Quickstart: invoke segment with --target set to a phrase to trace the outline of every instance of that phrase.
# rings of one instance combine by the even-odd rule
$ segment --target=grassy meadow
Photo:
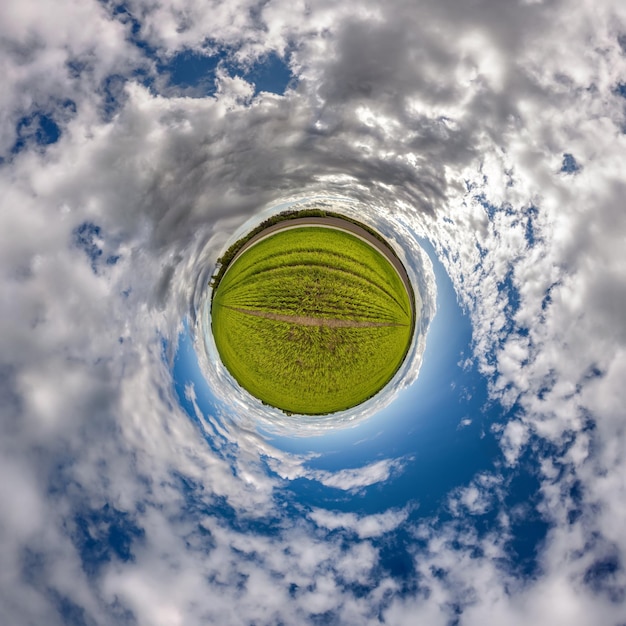
[[[413,322],[410,301],[403,282],[386,257],[368,243],[345,231],[325,227],[307,226],[279,231],[256,243],[242,253],[225,272],[213,296],[212,307],[213,335],[223,363],[241,386],[266,403],[291,413],[324,414],[352,407],[372,396],[389,381],[404,359],[411,339]]]

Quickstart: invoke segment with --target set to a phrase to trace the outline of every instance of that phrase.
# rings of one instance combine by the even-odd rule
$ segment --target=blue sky
[[[535,507],[542,501],[537,492],[536,468],[531,457],[516,471],[502,471],[503,458],[493,428],[515,416],[516,407],[511,411],[488,399],[487,382],[475,365],[464,363],[472,349],[471,321],[459,305],[451,282],[430,243],[421,241],[434,265],[437,288],[437,313],[430,326],[423,365],[416,382],[401,392],[391,404],[357,426],[308,437],[268,436],[273,446],[292,454],[316,454],[307,464],[309,472],[287,487],[288,497],[295,498],[301,506],[370,515],[404,507],[408,507],[407,523],[419,523],[419,519],[450,518],[448,500],[452,491],[461,488],[479,473],[492,473],[494,481],[515,483],[507,497],[506,508],[530,503],[525,518],[517,521],[516,538],[507,544],[507,555],[513,565],[529,575],[536,569],[535,556],[549,526]],[[187,322],[179,337],[172,369],[172,376],[178,400],[211,448],[218,430],[206,426],[213,420],[220,402],[212,393],[199,365],[190,328]],[[340,472],[347,468],[363,468],[373,460],[399,458],[401,470],[387,479],[383,488],[378,484],[364,487],[346,497],[342,490],[316,480],[315,471]],[[498,527],[490,510],[480,520],[481,532]],[[187,391],[190,385],[194,388],[196,405],[205,419],[201,422]],[[404,562],[410,557],[405,550],[399,549],[394,558]]]
[[[0,9],[0,57],[4,79],[0,103],[0,561],[0,616],[9,624],[174,626],[179,624],[479,625],[624,626],[626,595],[625,489],[626,266],[624,262],[626,141],[626,9],[616,0],[544,3],[487,0],[465,6],[451,0],[378,3],[196,2],[189,0],[114,2],[5,2]],[[406,363],[392,402],[349,426],[326,421],[316,432],[296,421],[286,430],[233,384],[204,343],[202,317],[208,282],[219,254],[251,224],[295,202],[343,211],[377,227],[394,242],[436,310],[426,332],[424,352]]]

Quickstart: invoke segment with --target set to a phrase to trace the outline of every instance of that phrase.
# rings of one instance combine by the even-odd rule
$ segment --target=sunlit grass
[[[386,258],[369,244],[344,231],[320,227],[300,227],[277,232],[249,248],[228,268],[215,293],[212,304],[212,321],[214,338],[223,363],[242,386],[264,402],[288,412],[310,414],[323,414],[355,406],[375,394],[389,381],[404,359],[412,334],[411,305],[402,280]],[[288,320],[272,318],[289,316]]]

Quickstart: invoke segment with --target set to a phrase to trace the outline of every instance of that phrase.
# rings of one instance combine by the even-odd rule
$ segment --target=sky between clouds
[[[4,2],[0,7],[0,265],[1,277],[0,392],[0,611],[6,624],[480,624],[625,625],[626,415],[626,211],[626,7],[616,0],[571,2],[206,2]],[[279,451],[259,433],[224,428],[218,402],[203,434],[174,395],[169,357],[196,294],[197,280],[244,222],[279,201],[318,194],[339,195],[362,204],[365,218],[430,242],[472,324],[472,351],[465,366],[477,368],[487,385],[490,406],[502,406],[504,417],[490,426],[500,448],[486,469],[442,496],[440,513],[426,515],[409,492],[383,511],[347,510],[360,494],[382,492],[413,463],[411,456],[364,459],[358,467],[314,469],[315,453]],[[518,518],[534,509],[548,525],[531,574],[520,573],[508,547]],[[514,473],[526,463],[536,468],[537,499],[526,508],[507,505]],[[216,58],[206,79],[190,86],[172,80],[178,54]],[[276,58],[293,76],[282,94],[255,89],[255,70]],[[313,506],[298,494],[298,479],[333,489],[343,508]],[[389,563],[389,553],[405,560],[405,569]]]

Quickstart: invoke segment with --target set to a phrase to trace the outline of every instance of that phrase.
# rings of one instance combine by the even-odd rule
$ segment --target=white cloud
[[[333,512],[320,509],[316,509],[311,512],[310,517],[317,524],[330,530],[342,529],[356,533],[362,539],[366,539],[379,536],[394,530],[406,521],[409,511],[407,509],[399,511],[393,510],[386,511],[386,513],[359,516],[352,513],[345,513]]]
[[[110,16],[100,3],[89,0],[80,4],[63,0],[59,2],[46,1],[40,2],[5,3],[0,10],[0,61],[4,83],[1,99],[0,136],[0,154],[4,157],[15,141],[15,126],[19,118],[41,110],[50,115],[63,127],[68,115],[67,100],[72,100],[76,106],[91,108],[100,106],[102,83],[109,75],[125,73],[142,64],[140,52],[126,42],[127,28]]]
[[[529,437],[528,426],[517,420],[507,422],[501,440],[501,444],[507,464],[511,465],[515,464],[520,455],[522,448],[527,442]]]
[[[402,459],[388,459],[375,462],[367,466],[361,468],[347,469],[331,472],[320,470],[311,472],[311,475],[325,485],[331,487],[353,492],[371,485],[388,480],[393,473],[400,473],[403,463]]]

